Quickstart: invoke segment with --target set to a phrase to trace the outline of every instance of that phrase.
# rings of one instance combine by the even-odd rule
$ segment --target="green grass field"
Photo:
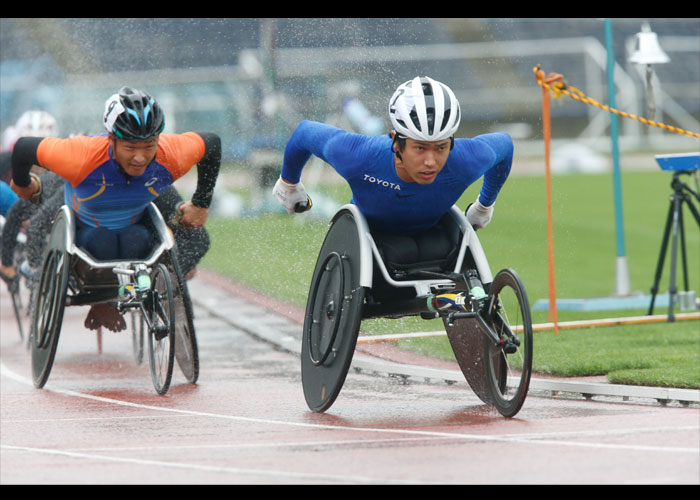
[[[534,368],[536,372],[569,376],[606,374],[611,382],[681,387],[700,388],[700,323],[696,320],[667,323],[561,330],[557,336],[551,331],[535,332]],[[212,217],[207,225],[213,240],[212,248],[203,261],[205,267],[274,297],[301,306],[305,305],[312,270],[327,229],[327,221],[316,219],[311,213],[293,216],[280,213],[251,218],[219,219]],[[612,296],[615,290],[616,232],[614,221],[613,183],[611,174],[554,176],[552,180],[552,191],[556,292],[557,298],[591,298]],[[494,275],[500,268],[511,267],[519,273],[526,287],[531,304],[548,297],[546,192],[544,178],[537,176],[511,176],[499,196],[492,224],[478,233]],[[669,201],[671,176],[661,171],[635,171],[622,173],[622,197],[625,245],[632,290],[648,294],[654,278]],[[362,331],[368,334],[442,330],[441,322],[405,318],[400,320],[376,320],[363,322]],[[688,254],[690,289],[700,292],[700,230],[686,210],[686,246]],[[582,312],[558,310],[558,321],[645,315],[646,309]],[[454,359],[445,337],[400,342],[402,347]],[[349,199],[348,187],[340,185],[314,188],[333,197],[342,203]],[[659,293],[668,293],[670,254],[667,255]],[[458,204],[463,208],[477,196],[479,183],[468,191]],[[547,311],[533,312],[533,323],[548,322]],[[666,314],[666,308],[656,307],[655,314]],[[683,287],[679,264],[677,285]]]

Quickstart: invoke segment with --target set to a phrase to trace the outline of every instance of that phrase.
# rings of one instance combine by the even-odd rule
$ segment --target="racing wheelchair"
[[[25,340],[23,317],[25,314],[25,308],[23,307],[22,286],[22,276],[19,271],[15,276],[11,278],[0,272],[0,279],[5,282],[12,301],[14,314],[17,324],[19,336],[21,341]],[[26,234],[20,233],[16,237],[17,243],[13,257],[13,262],[18,270],[23,259],[26,242]],[[4,217],[0,216],[0,233],[1,235],[5,222]]]
[[[30,337],[33,382],[36,388],[43,388],[49,377],[57,349],[65,307],[110,303],[115,305],[120,314],[131,313],[134,352],[138,362],[145,336],[148,346],[149,362],[152,381],[157,393],[163,395],[169,390],[175,359],[188,382],[194,384],[199,376],[199,357],[193,319],[193,309],[186,282],[179,266],[174,238],[158,209],[152,202],[145,211],[145,223],[157,238],[148,257],[141,261],[116,260],[110,261],[97,260],[74,243],[75,221],[72,211],[64,204],[55,216],[48,240],[39,284],[32,310]]]
[[[340,208],[332,218],[312,276],[302,335],[301,362],[302,385],[307,404],[312,411],[324,412],[333,404],[341,390],[351,363],[362,321],[375,318],[395,318],[420,315],[423,319],[441,318],[458,364],[470,387],[483,402],[493,406],[505,417],[512,417],[521,409],[529,388],[533,351],[532,324],[526,291],[517,273],[510,269],[503,269],[493,277],[477,234],[458,207],[453,206],[436,227],[422,236],[424,241],[403,238],[396,235],[371,232],[365,218],[355,205],[349,204]]]

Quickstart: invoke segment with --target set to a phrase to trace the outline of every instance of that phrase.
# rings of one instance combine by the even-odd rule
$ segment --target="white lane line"
[[[4,419],[1,421],[5,424],[16,423],[33,423],[48,422],[52,423],[78,421],[80,422],[87,421],[99,421],[122,420],[133,420],[173,418],[191,418],[187,415],[153,415],[131,416],[118,415],[120,416],[96,417],[78,417],[60,418],[20,419]]]
[[[67,451],[78,452],[106,452],[172,450],[225,449],[225,450],[275,448],[287,448],[322,447],[327,450],[333,447],[351,447],[359,445],[369,445],[399,443],[413,443],[426,442],[431,443],[437,440],[454,440],[449,437],[418,437],[414,438],[359,439],[348,440],[288,442],[282,441],[277,442],[255,443],[200,444],[190,445],[166,445],[158,446],[154,445],[142,446],[106,447],[68,448]]]
[[[453,433],[433,431],[421,431],[406,429],[391,429],[360,427],[351,427],[326,424],[319,424],[295,422],[239,416],[161,407],[130,402],[81,393],[69,390],[44,388],[43,390],[65,395],[128,407],[174,413],[184,415],[224,419],[234,421],[283,426],[290,426],[317,429],[342,430],[352,432],[382,433],[386,434],[443,437],[481,442],[487,441],[517,443],[538,444],[556,446],[582,447],[598,449],[682,453],[698,454],[698,447],[673,447],[619,444],[540,439],[536,436],[481,435],[477,434]],[[0,374],[17,381],[29,385],[33,385],[30,380],[15,373],[0,362]],[[635,432],[634,428],[630,428],[624,432]]]
[[[183,469],[242,475],[271,476],[277,479],[284,478],[291,478],[312,481],[318,481],[364,483],[393,484],[428,484],[421,481],[406,481],[367,477],[294,472],[283,470],[272,470],[232,467],[210,466],[188,463],[182,463],[132,458],[124,458],[88,453],[81,453],[59,450],[9,445],[0,445],[0,449],[55,455],[80,459],[98,460],[110,462],[116,462],[141,465]]]

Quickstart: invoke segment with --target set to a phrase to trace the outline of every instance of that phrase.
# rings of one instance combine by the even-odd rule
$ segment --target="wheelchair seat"
[[[441,219],[437,225],[423,232],[413,235],[405,235],[375,230],[371,230],[371,236],[376,245],[378,253],[390,277],[396,281],[405,281],[411,279],[420,279],[431,274],[449,274],[454,270],[462,234],[458,224],[449,212]],[[377,259],[373,263],[374,268],[372,290],[370,294],[373,299],[380,302],[409,299],[417,296],[414,288],[397,288],[389,284],[383,277]]]
[[[446,214],[435,227],[414,235],[403,235],[373,230],[371,234],[378,248],[380,254],[391,276],[397,280],[402,280],[411,275],[411,271],[416,269],[432,271],[440,273],[450,272],[454,267],[461,235],[460,229],[450,214]]]
[[[366,229],[366,237],[372,250],[371,262],[372,270],[372,279],[368,296],[370,305],[366,308],[370,316],[375,315],[378,305],[399,302],[426,295],[441,290],[462,290],[468,286],[460,276],[466,269],[475,269],[482,284],[487,285],[493,280],[489,266],[482,248],[473,228],[469,225],[464,214],[454,205],[451,210],[441,218],[437,225],[419,234],[408,236]],[[358,210],[355,216],[359,224],[367,224]]]
[[[122,259],[112,260],[98,260],[86,250],[75,243],[75,216],[68,206],[64,205],[58,213],[67,221],[65,248],[67,252],[71,257],[71,273],[79,293],[118,288],[120,284],[119,277],[112,270],[116,267],[124,267],[135,260]],[[142,260],[148,267],[158,261],[164,252],[170,250],[176,245],[171,232],[156,206],[152,202],[146,209],[142,223],[148,227],[154,235],[154,244],[148,256]]]

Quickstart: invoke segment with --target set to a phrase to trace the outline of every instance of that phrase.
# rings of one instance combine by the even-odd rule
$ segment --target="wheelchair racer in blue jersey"
[[[453,138],[460,124],[461,113],[458,101],[449,87],[428,77],[417,77],[398,86],[389,103],[389,115],[393,129],[388,136],[367,136],[351,133],[322,123],[303,121],[292,134],[285,149],[281,175],[273,189],[274,197],[290,213],[311,209],[311,201],[300,179],[303,167],[312,154],[330,164],[348,183],[352,192],[352,201],[367,219],[370,229],[402,235],[416,235],[434,227],[473,183],[483,176],[483,184],[476,200],[469,207],[466,213],[467,220],[477,229],[485,227],[491,220],[496,199],[510,172],[513,156],[513,143],[509,135],[504,133],[490,133],[471,138]]]

